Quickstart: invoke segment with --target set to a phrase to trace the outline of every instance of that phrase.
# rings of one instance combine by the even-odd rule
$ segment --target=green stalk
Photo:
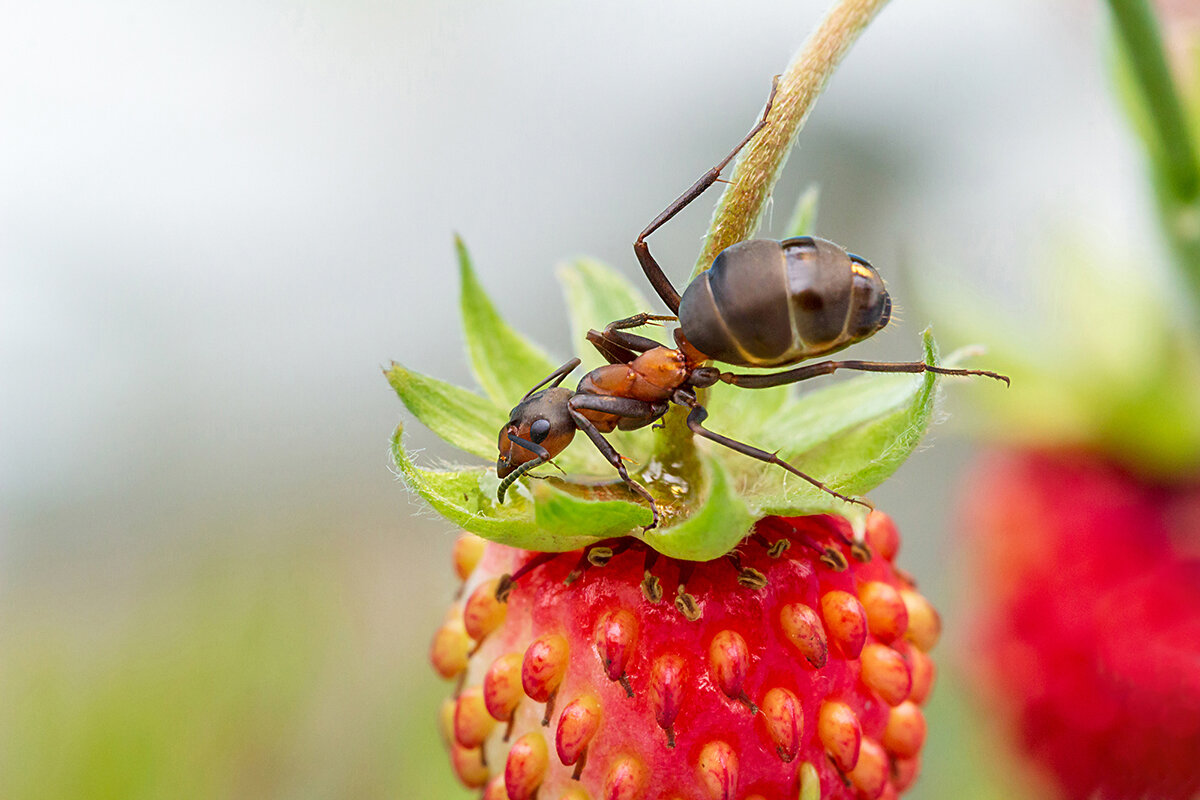
[[[792,60],[780,78],[767,125],[739,155],[728,186],[719,200],[692,277],[708,268],[717,254],[729,246],[752,237],[759,227],[768,200],[803,124],[836,67],[863,30],[886,4],[888,0],[838,0]],[[670,472],[692,482],[698,466],[691,434],[686,425],[687,410],[675,406],[663,421],[664,429],[655,458],[662,464],[670,466]],[[707,391],[702,389],[699,395],[703,403]]]
[[[838,0],[808,39],[781,76],[768,124],[741,153],[732,173],[731,181],[719,201],[692,277],[707,269],[720,252],[731,245],[752,237],[758,229],[768,200],[803,124],[836,67],[863,30],[886,4],[887,0]]]
[[[1149,124],[1147,147],[1152,166],[1163,225],[1176,257],[1176,263],[1190,286],[1196,309],[1200,309],[1200,166],[1185,112],[1168,66],[1157,19],[1148,0],[1107,0],[1115,23],[1118,46],[1130,73],[1134,87]]]

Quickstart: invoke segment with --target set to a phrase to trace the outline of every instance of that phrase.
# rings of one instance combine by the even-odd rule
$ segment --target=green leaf
[[[816,228],[816,223],[819,198],[819,184],[811,183],[805,191],[799,197],[788,224],[784,238],[789,238],[813,235]]]
[[[719,459],[710,454],[702,456],[707,494],[699,507],[680,524],[647,532],[644,538],[654,549],[670,557],[696,561],[705,561],[720,557],[734,548],[750,531],[756,517],[747,507]]]
[[[739,440],[764,438],[761,434],[770,421],[794,400],[796,389],[795,385],[789,385],[759,389],[747,389],[720,383],[711,387],[705,406],[710,411],[710,419],[719,421],[721,432]],[[740,367],[740,373],[767,372],[771,370],[755,370]]]
[[[462,450],[489,460],[495,460],[497,453],[497,435],[508,419],[508,411],[495,403],[455,385],[421,375],[394,362],[385,375],[410,412],[427,427],[448,443]]]
[[[477,280],[468,251],[461,238],[456,237],[455,241],[460,267],[461,289],[461,309],[468,351],[474,373],[484,391],[495,403],[508,409],[516,405],[526,392],[558,367],[544,352],[510,327],[501,317]]]
[[[558,275],[563,287],[570,314],[571,328],[571,340],[579,349],[585,372],[607,363],[586,338],[589,329],[601,330],[610,323],[639,313],[664,314],[669,312],[655,310],[640,292],[622,275],[610,267],[593,259],[579,258],[559,268]],[[667,343],[671,341],[660,326],[648,326],[644,329],[631,331]]]
[[[779,456],[809,475],[841,493],[856,496],[871,490],[892,474],[912,453],[927,429],[933,412],[936,374],[916,375],[871,374],[821,388],[784,408],[763,426],[761,441],[751,443],[769,449],[777,449]],[[765,470],[751,464],[740,463],[738,469],[747,483],[744,489],[748,504],[756,513],[791,515],[831,512],[851,517],[861,513],[861,507],[843,502],[782,469]],[[936,364],[936,347],[929,331],[924,332],[925,362]]]
[[[537,481],[533,487],[533,496],[536,502],[535,518],[539,529],[548,533],[565,539],[582,531],[589,531],[594,538],[600,539],[632,533],[652,522],[652,513],[648,506],[635,501],[586,499],[571,493],[559,490],[548,481]]]
[[[557,552],[578,549],[599,540],[629,533],[650,521],[650,510],[634,502],[607,499],[595,500],[563,492],[538,481],[531,500],[514,486],[510,490],[503,505],[495,500],[498,481],[494,473],[483,468],[452,470],[427,470],[416,466],[402,447],[402,425],[397,427],[392,442],[392,453],[396,466],[410,487],[420,495],[440,514],[464,529],[494,542],[538,551]]]

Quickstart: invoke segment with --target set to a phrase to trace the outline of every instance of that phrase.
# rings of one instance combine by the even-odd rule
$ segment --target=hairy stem
[[[719,201],[702,250],[693,273],[694,277],[709,267],[716,255],[729,246],[752,237],[760,224],[766,205],[796,138],[808,115],[836,67],[863,30],[885,5],[888,0],[838,0],[806,42],[781,76],[768,124],[742,152],[734,168],[731,181]]]

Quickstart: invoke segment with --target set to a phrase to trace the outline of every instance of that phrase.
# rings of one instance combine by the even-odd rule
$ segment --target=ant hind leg
[[[696,401],[695,397],[686,392],[677,391],[672,400],[691,409],[687,419],[687,425],[693,433],[708,439],[749,457],[778,466],[803,479],[817,488],[845,502],[872,508],[871,504],[863,500],[849,497],[832,489],[817,479],[801,471],[776,455],[706,429],[702,425],[708,414],[707,410]]]

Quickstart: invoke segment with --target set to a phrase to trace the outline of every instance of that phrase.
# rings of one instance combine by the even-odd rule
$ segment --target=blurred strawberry
[[[1101,458],[1078,454],[1022,452],[992,456],[973,477],[968,521],[974,533],[981,581],[974,586],[983,604],[976,662],[982,665],[999,701],[1010,710],[1023,745],[1039,764],[1056,776],[1067,798],[1188,798],[1200,790],[1200,480],[1170,485],[1142,481]]]

